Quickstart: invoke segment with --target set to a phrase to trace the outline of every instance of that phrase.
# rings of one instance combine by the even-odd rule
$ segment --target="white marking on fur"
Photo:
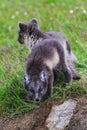
[[[55,68],[55,66],[59,63],[60,59],[59,55],[56,49],[54,49],[54,53],[52,57],[49,59],[45,59],[45,61],[44,61],[47,66],[51,69]]]
[[[28,48],[31,53],[31,45],[32,41],[30,37],[28,39],[28,36],[25,36],[24,42],[25,44]]]
[[[73,62],[76,62],[77,60],[77,58],[73,52],[71,50],[71,58]]]
[[[67,41],[63,40],[61,45],[67,50],[66,42]]]
[[[29,78],[27,74],[25,74],[24,77],[24,83],[25,81],[28,85],[29,81]]]
[[[45,82],[46,78],[46,74],[43,70],[40,75],[40,77],[41,81]]]
[[[28,48],[31,53],[32,48],[41,41],[42,41],[42,38],[37,39],[39,40],[31,38],[34,36],[32,34],[31,36],[27,37],[29,36],[25,36],[25,38],[24,42]]]
[[[36,100],[37,99],[38,99],[39,96],[37,92],[35,95]]]

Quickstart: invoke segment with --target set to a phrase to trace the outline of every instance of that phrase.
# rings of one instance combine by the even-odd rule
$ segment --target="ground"
[[[42,105],[37,109],[31,113],[27,113],[23,115],[19,115],[14,117],[15,118],[9,119],[7,119],[1,118],[0,124],[1,123],[0,125],[2,130],[4,129],[7,130],[36,130],[38,128],[39,130],[39,127],[42,128],[40,127],[45,128],[41,126],[44,126],[45,121],[47,117],[50,112],[51,108],[53,105],[54,104],[59,104],[60,102],[60,100],[58,99],[55,100],[47,102]]]
[[[80,116],[84,115],[86,120],[86,117],[86,109],[83,109],[83,106],[87,108],[85,105],[86,105],[87,86],[87,7],[86,5],[87,1],[85,0],[84,1],[78,0],[75,1],[69,0],[62,1],[62,0],[55,1],[51,0],[37,0],[39,1],[31,0],[33,1],[25,0],[27,1],[19,0],[14,0],[16,1],[10,0],[0,0],[0,115],[1,113],[0,120],[0,130],[12,130],[17,129],[15,130],[22,129],[27,130],[30,126],[30,130],[39,129],[39,128],[36,127],[40,127],[40,129],[41,130],[42,125],[44,125],[45,118],[46,118],[50,111],[52,104],[59,103],[70,98],[79,99],[80,99],[85,96],[85,100],[82,99],[81,106],[79,107],[78,105],[78,111],[76,111],[76,117],[74,118],[75,122],[71,122],[72,129],[71,128],[71,127],[68,129],[75,130],[76,125],[80,124],[80,128],[82,128],[81,130],[87,130],[83,128],[81,127],[85,124],[85,120],[79,122]],[[23,85],[23,78],[25,66],[26,61],[29,54],[29,52],[27,48],[23,45],[19,44],[17,40],[18,34],[18,21],[28,22],[33,18],[37,18],[40,28],[44,31],[48,31],[53,30],[58,31],[66,35],[70,43],[72,49],[78,60],[76,64],[76,68],[79,73],[81,77],[81,80],[77,81],[73,81],[71,84],[67,84],[67,87],[64,89],[61,88],[61,81],[55,86],[53,87],[54,93],[52,97],[48,100],[45,102],[38,102],[40,103],[32,102],[25,102],[26,92]],[[30,120],[33,118],[34,116],[34,120]],[[41,116],[42,114],[43,111],[43,116]],[[82,112],[84,110],[85,112]],[[45,129],[44,126],[43,129]],[[25,124],[22,123],[24,122]]]
[[[45,125],[45,121],[49,114],[52,107],[52,106],[61,104],[62,102],[61,103],[60,99],[55,99],[55,100],[47,102],[46,102],[37,109],[35,110],[31,113],[29,113],[21,114],[17,116],[17,115],[13,117],[10,118],[0,117],[0,130],[47,130],[46,126]],[[69,126],[66,126],[68,127],[64,129],[67,130],[87,130],[87,101],[86,97],[82,97],[84,98],[76,99],[75,100],[77,101],[77,105],[75,110],[74,111],[74,115],[71,120]]]

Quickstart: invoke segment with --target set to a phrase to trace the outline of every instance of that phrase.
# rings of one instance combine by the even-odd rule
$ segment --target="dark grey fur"
[[[27,99],[35,100],[38,101],[44,98],[47,98],[51,96],[53,92],[53,84],[54,78],[53,73],[53,69],[57,68],[59,72],[62,71],[65,77],[65,84],[67,81],[67,83],[72,81],[72,74],[70,72],[68,67],[66,63],[65,57],[65,53],[64,49],[59,42],[53,39],[45,39],[45,40],[40,42],[38,45],[33,48],[30,55],[29,56],[28,61],[26,67],[26,71],[24,76],[24,80],[25,88],[27,91]],[[59,62],[58,60],[56,64],[51,60],[55,53],[56,53],[57,53],[59,57]],[[52,64],[52,68],[47,64],[46,60],[50,60],[51,64]],[[55,48],[55,52],[54,50]]]

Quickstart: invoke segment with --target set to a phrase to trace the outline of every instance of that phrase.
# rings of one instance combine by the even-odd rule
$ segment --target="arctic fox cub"
[[[62,71],[65,77],[65,81],[63,85],[65,85],[65,83],[68,83],[72,81],[72,74],[70,69],[67,65],[67,62],[65,58],[65,53],[64,49],[60,43],[57,40],[53,39],[46,39],[42,41],[38,43],[38,45],[33,48],[27,62],[26,69],[24,77],[24,82],[25,88],[27,92],[27,99],[34,100],[38,101],[44,98],[47,98],[51,96],[53,92],[53,84],[54,78],[53,71],[56,67],[57,73],[58,73]]]

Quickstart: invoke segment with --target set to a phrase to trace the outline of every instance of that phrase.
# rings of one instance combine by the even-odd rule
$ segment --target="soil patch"
[[[10,119],[8,119],[4,117],[0,116],[0,130],[47,130],[46,126],[44,125],[47,118],[50,112],[53,105],[58,105],[62,103],[63,102],[58,99],[54,99],[56,100],[53,100],[43,103],[39,108],[35,110],[31,113],[27,113],[19,115],[17,115],[14,117]],[[74,115],[69,124],[70,125],[66,127],[65,130],[87,130],[87,99],[85,98],[80,98],[82,99],[77,99],[77,105],[75,110],[74,111]]]
[[[43,105],[42,105],[37,109],[30,114],[28,113],[21,115],[16,116],[11,119],[7,119],[2,117],[0,117],[0,130],[47,130],[47,129],[44,125],[46,119],[49,114],[52,107],[54,105],[60,104],[62,102],[58,99],[55,100],[43,103]]]

